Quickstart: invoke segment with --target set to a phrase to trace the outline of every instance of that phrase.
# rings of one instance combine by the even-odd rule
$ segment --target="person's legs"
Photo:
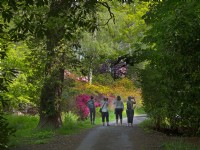
[[[116,119],[116,125],[118,125],[118,119]]]
[[[134,110],[132,110],[131,115],[131,126],[133,126],[133,122],[134,114]]]
[[[116,125],[118,125],[118,119],[119,113],[117,108],[115,113],[116,117]]]
[[[127,110],[127,115],[128,113],[127,118],[128,126],[131,122],[131,115],[130,110]]]
[[[126,110],[127,118],[127,126],[129,126],[130,120],[130,114],[129,110]]]
[[[120,121],[121,126],[122,124],[122,109],[120,109],[119,111]]]
[[[91,108],[89,109],[90,113],[90,120],[91,124],[93,124],[92,120],[93,122],[92,115],[92,109]]]
[[[94,124],[95,121],[95,113],[96,115],[95,107],[92,112],[92,122],[94,126],[95,122]]]
[[[105,124],[105,112],[102,112],[102,121],[104,127]]]
[[[106,118],[107,126],[111,126],[109,124],[109,114],[110,113],[106,112]]]

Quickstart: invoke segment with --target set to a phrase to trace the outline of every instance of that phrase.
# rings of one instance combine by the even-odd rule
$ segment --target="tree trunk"
[[[61,98],[63,86],[64,76],[64,70],[63,66],[64,60],[64,52],[59,52],[59,48],[57,47],[59,43],[63,38],[65,33],[64,26],[60,26],[55,28],[49,28],[47,32],[46,33],[46,37],[47,41],[46,44],[47,56],[47,60],[45,68],[45,79],[42,90],[40,100],[40,120],[38,126],[38,127],[43,128],[49,127],[53,128],[57,128],[61,126],[62,125],[61,114]],[[49,18],[57,16],[62,9],[67,5],[66,1],[62,0],[60,1],[54,1],[51,3],[50,10],[48,14]],[[66,6],[65,10],[68,7]]]
[[[62,125],[61,114],[61,107],[60,105],[63,86],[64,76],[64,69],[62,64],[64,63],[64,54],[63,52],[61,56],[58,51],[55,51],[56,47],[60,44],[58,44],[61,39],[62,39],[63,35],[61,34],[57,34],[55,31],[49,30],[47,37],[47,44],[46,42],[47,48],[47,60],[45,68],[45,77],[42,90],[41,92],[40,103],[40,120],[38,126],[39,127],[43,128],[48,127],[58,128]],[[59,29],[62,30],[62,28]]]
[[[89,84],[92,85],[92,79],[93,73],[92,72],[92,68],[89,69],[88,78]]]
[[[159,115],[155,118],[156,124],[156,130],[160,130],[161,126],[161,117]]]
[[[61,98],[63,85],[64,73],[64,69],[57,69],[49,76],[51,77],[47,78],[42,89],[41,95],[40,108],[40,120],[38,126],[38,127],[43,128],[49,127],[53,128],[57,128],[61,126],[62,125],[61,114],[61,107],[60,102],[61,104]]]

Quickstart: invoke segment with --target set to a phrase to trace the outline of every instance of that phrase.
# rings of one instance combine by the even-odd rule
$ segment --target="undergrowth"
[[[180,139],[178,140],[173,141],[169,142],[166,142],[163,146],[164,150],[199,150],[200,148],[196,146],[189,143],[184,142],[184,141]]]
[[[165,150],[199,150],[200,148],[195,145],[194,145],[190,143],[186,141],[188,140],[182,140],[184,139],[180,136],[175,136],[174,134],[174,140],[169,140],[163,143],[162,148]],[[139,124],[139,127],[143,129],[146,133],[153,133],[155,128],[154,123],[152,119],[147,119],[145,120]],[[163,135],[163,136],[168,135],[166,134],[164,135],[164,132]],[[172,137],[171,135],[170,137]]]

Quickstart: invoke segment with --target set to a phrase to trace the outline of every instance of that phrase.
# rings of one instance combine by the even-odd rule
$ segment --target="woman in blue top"
[[[95,122],[95,116],[96,112],[94,98],[95,97],[91,96],[89,101],[87,103],[88,109],[89,107],[90,114],[90,118],[91,124],[93,124],[94,126]]]

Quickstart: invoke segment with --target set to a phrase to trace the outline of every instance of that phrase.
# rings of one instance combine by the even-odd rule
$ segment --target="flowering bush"
[[[90,98],[90,96],[85,94],[83,94],[76,97],[76,105],[79,111],[80,118],[83,120],[83,119],[87,118],[89,114],[89,110],[87,106],[87,102]]]
[[[84,119],[88,117],[89,113],[89,108],[87,107],[87,103],[89,99],[90,101],[90,96],[86,94],[80,94],[82,95],[78,95],[76,98],[76,105],[79,111],[80,118],[83,120]],[[95,107],[99,107],[100,105],[100,103],[99,102],[95,102]]]

